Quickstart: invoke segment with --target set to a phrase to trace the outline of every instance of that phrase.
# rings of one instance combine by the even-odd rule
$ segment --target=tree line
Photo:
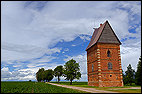
[[[65,80],[69,80],[71,85],[73,83],[71,82],[75,79],[80,79],[81,77],[81,75],[79,67],[81,67],[78,65],[80,64],[76,62],[76,61],[72,59],[68,61],[67,61],[64,66],[64,67],[60,65],[61,66],[57,66],[54,70],[50,69],[46,70],[43,68],[39,69],[37,73],[36,74],[36,78],[38,82],[44,81],[48,82],[52,80],[54,77],[54,76],[58,78],[58,84],[60,80],[61,75],[62,76],[66,77],[65,78]],[[141,76],[141,57],[140,55],[139,61],[137,65],[137,70],[135,73],[134,68],[133,70],[131,64],[129,64],[126,71],[125,72],[122,70],[123,79],[124,85],[132,85],[132,83],[135,83],[137,85],[141,85],[141,79],[142,81]]]
[[[79,62],[78,64],[75,60],[71,59],[72,60],[67,61],[64,66],[61,65],[56,67],[54,70],[50,69],[46,70],[43,68],[39,69],[37,73],[36,74],[36,78],[38,82],[47,82],[51,81],[54,77],[54,76],[58,78],[58,84],[60,80],[61,75],[62,76],[66,77],[65,78],[65,80],[69,80],[71,85],[73,83],[71,82],[75,79],[80,79],[81,77]]]
[[[141,85],[141,80],[142,82],[141,75],[141,57],[140,55],[139,61],[137,65],[137,71],[135,72],[134,68],[133,70],[131,64],[129,64],[126,71],[124,72],[123,70],[123,79],[124,85],[132,85],[132,83],[135,83],[135,85]]]

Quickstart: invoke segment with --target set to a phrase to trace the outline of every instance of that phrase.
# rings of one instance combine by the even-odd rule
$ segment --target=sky
[[[45,70],[49,69],[53,69],[57,66],[61,65],[64,66],[67,61],[71,59],[75,60],[79,63],[80,67],[80,71],[82,75],[81,79],[76,81],[87,81],[87,57],[85,49],[86,49],[91,39],[93,32],[93,28],[98,28],[102,22],[103,24],[107,19],[115,33],[121,42],[120,48],[121,58],[122,67],[123,71],[126,71],[129,64],[131,64],[133,69],[136,71],[139,58],[141,54],[141,1],[2,1],[1,4],[1,81],[27,81],[29,80],[36,81],[36,73],[40,68],[44,68]],[[57,80],[56,76],[52,81],[56,81]],[[64,77],[61,77],[61,80],[64,80]]]

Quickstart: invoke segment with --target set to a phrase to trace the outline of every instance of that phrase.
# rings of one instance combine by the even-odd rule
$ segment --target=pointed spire
[[[108,22],[108,20],[106,20],[105,23],[99,25],[101,26],[98,28],[92,28],[94,29],[94,33],[93,34],[90,42],[87,48],[86,47],[86,51],[98,42],[103,43],[116,43],[121,44],[121,43],[115,34],[110,25]],[[107,33],[103,33],[103,36],[102,33],[103,31]],[[106,28],[108,29],[105,29]]]

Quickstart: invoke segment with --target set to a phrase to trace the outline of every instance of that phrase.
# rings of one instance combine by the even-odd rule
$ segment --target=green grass
[[[16,82],[12,81],[10,82],[6,82],[2,81],[1,84],[1,93],[88,93],[86,92],[77,90],[61,87],[56,86],[41,82]],[[124,89],[122,88],[135,87],[133,86],[116,87],[100,87],[88,86],[88,82],[73,82],[71,86],[84,87],[90,88],[94,88],[100,90],[114,91],[122,93],[141,93],[141,89]],[[60,82],[60,84],[66,85],[70,85],[70,82]],[[114,88],[120,88],[119,90]],[[54,83],[58,83],[56,82],[51,82]]]
[[[41,82],[1,82],[1,93],[87,93],[87,92],[76,90],[71,89],[67,88],[61,87],[56,86]]]
[[[88,82],[73,82],[72,85],[70,85],[70,82],[60,82],[59,84],[74,86],[80,87],[93,88],[100,90],[113,91],[114,91],[122,93],[141,93],[141,89],[121,89],[122,88],[136,87],[140,87],[141,86],[137,86],[133,84],[131,85],[133,86],[127,86],[127,85],[123,87],[99,87],[92,86],[88,86]],[[120,88],[119,90],[115,90],[115,89],[116,88]],[[58,84],[57,82],[51,82],[53,83],[57,83]],[[113,90],[113,89],[114,89],[114,90]]]
[[[132,87],[130,86],[137,87],[142,87],[138,85],[137,85],[134,83],[131,84],[133,85],[127,84],[124,86],[129,86]]]
[[[113,91],[123,93],[141,93],[141,89],[120,89],[118,90],[110,90],[108,91]]]
[[[72,82],[73,87],[75,85],[88,85],[88,82]],[[60,82],[58,83],[60,84],[66,85],[70,85],[70,82]],[[51,83],[57,83],[59,82],[53,82]]]
[[[99,87],[92,86],[88,86],[88,82],[72,82],[72,85],[70,85],[70,82],[60,82],[59,84],[65,85],[75,86],[80,87],[84,87],[93,88],[97,88]],[[52,82],[50,83],[54,83],[58,84],[58,83],[59,82]]]

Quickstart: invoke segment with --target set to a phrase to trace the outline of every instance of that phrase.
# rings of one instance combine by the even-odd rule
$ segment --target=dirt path
[[[98,90],[94,88],[90,88],[78,87],[65,85],[56,84],[47,82],[49,84],[63,87],[68,88],[75,89],[88,92],[93,93],[119,93],[117,92],[110,91]]]

